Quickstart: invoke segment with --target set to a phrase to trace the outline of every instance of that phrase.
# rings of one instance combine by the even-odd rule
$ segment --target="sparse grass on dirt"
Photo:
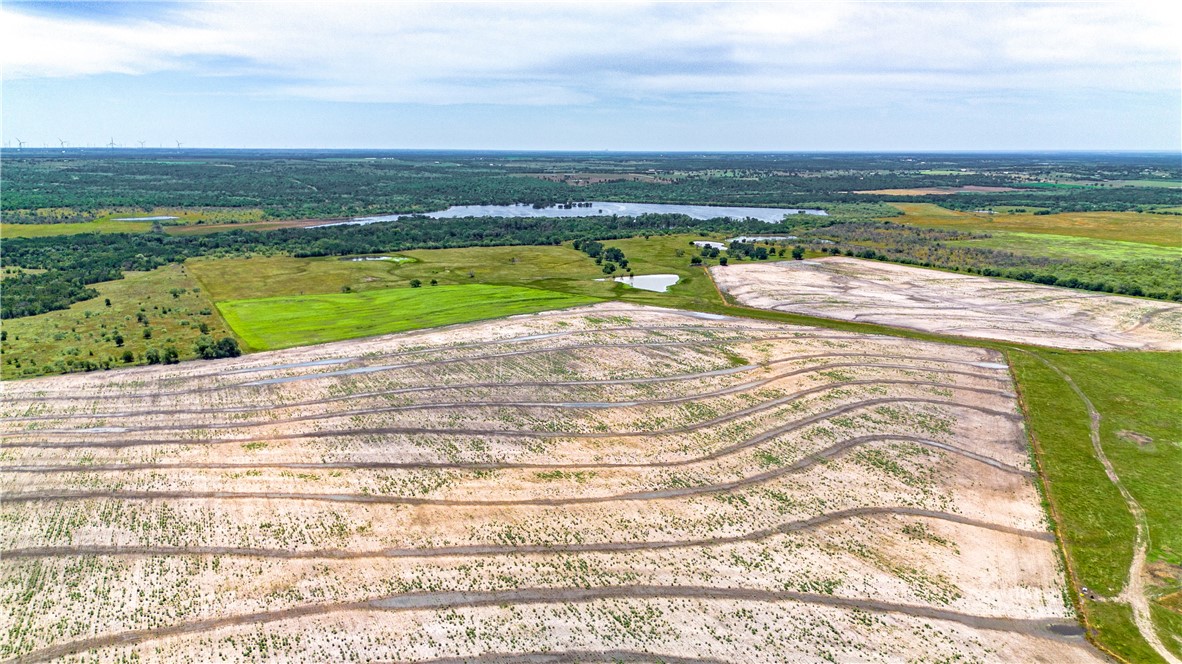
[[[580,305],[591,303],[593,299],[537,289],[473,284],[469,285],[376,290],[368,292],[276,297],[218,302],[217,306],[230,325],[251,348],[258,350],[282,348],[417,329]]]
[[[979,232],[1006,231],[1059,235],[1151,244],[1169,247],[1182,247],[1182,234],[1179,221],[1167,215],[1156,215],[1131,212],[1074,212],[1045,215],[1023,214],[990,214],[953,211],[931,203],[891,203],[905,213],[902,217],[891,217],[891,221],[929,227],[961,228]]]

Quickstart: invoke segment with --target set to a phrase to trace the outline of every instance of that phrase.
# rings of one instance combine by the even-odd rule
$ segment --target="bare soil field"
[[[1066,597],[1063,573],[1033,479],[1023,426],[1004,359],[994,351],[620,304],[603,305],[214,361],[21,381],[4,386],[0,505],[0,658],[11,661],[188,662],[221,661],[546,661],[780,662],[785,661],[1101,661],[1082,636]]]
[[[711,274],[720,288],[746,306],[845,320],[880,324],[950,335],[999,340],[1081,350],[1182,350],[1182,305],[912,267],[852,258],[831,257],[813,260],[756,264],[740,264],[711,268]]]

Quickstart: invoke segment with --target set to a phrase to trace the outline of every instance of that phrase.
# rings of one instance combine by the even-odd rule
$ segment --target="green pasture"
[[[890,203],[905,213],[901,216],[890,218],[894,222],[927,227],[958,228],[979,232],[1009,231],[1013,232],[1055,235],[1149,244],[1167,247],[1182,247],[1182,224],[1171,216],[1132,212],[1069,212],[1045,215],[1036,215],[1032,213],[998,214],[964,212],[950,210],[931,203]]]
[[[999,231],[991,233],[991,238],[948,242],[948,245],[986,248],[1030,255],[1082,261],[1110,260],[1114,261],[1157,260],[1173,260],[1182,259],[1182,248],[1114,240],[1103,240],[1065,235]]]
[[[594,303],[594,299],[529,288],[474,284],[470,285],[389,289],[352,293],[274,297],[220,302],[217,306],[228,323],[248,346],[257,350],[268,350],[425,328]]]

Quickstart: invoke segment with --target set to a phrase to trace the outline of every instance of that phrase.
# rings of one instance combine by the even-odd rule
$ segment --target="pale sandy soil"
[[[492,322],[206,362],[23,381],[6,386],[0,462],[0,622],[0,659],[116,661],[598,661],[780,662],[840,660],[1097,661],[1098,655],[1077,635],[1054,545],[1036,492],[1012,384],[999,354],[986,350],[735,319],[720,320],[628,305],[601,305]]]
[[[832,257],[813,260],[766,263],[744,263],[710,269],[718,286],[747,306],[945,334],[1074,349],[1101,350],[1124,349],[1149,350],[1182,350],[1182,305],[933,270],[844,257]]]

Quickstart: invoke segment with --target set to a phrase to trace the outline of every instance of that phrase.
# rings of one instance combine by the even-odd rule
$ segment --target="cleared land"
[[[755,264],[746,263],[710,269],[718,286],[744,305],[808,315],[908,328],[935,333],[1075,349],[1130,349],[1151,350],[1182,349],[1182,305],[1109,295],[848,258],[834,257],[814,260]]]
[[[303,348],[214,362],[40,379],[13,384],[4,403],[2,585],[0,655],[34,661],[93,650],[95,659],[333,661],[376,660],[489,661],[545,652],[561,661],[793,661],[819,659],[900,660],[921,652],[932,660],[1097,661],[1064,602],[1062,573],[1034,484],[1020,418],[1001,354],[976,348],[613,304],[468,326]]]

